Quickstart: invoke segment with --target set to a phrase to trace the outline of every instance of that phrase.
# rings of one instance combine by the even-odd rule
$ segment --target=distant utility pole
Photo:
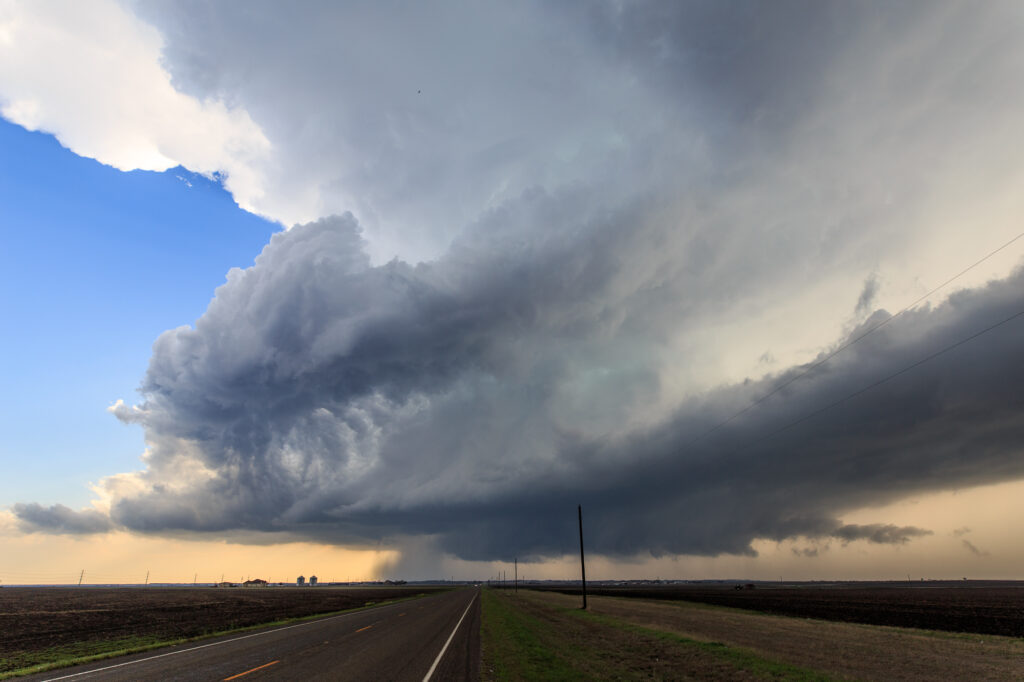
[[[196,572],[194,575],[193,587],[195,587],[196,586],[198,574]]]
[[[517,557],[513,560],[515,561],[514,578],[514,590],[517,594],[518,588],[518,578],[517,561]]]
[[[580,542],[581,567],[582,587],[582,609],[587,610],[586,578],[585,575],[585,567],[582,520],[582,512],[581,505],[578,505],[579,536]]]
[[[84,569],[82,569],[80,573],[80,577],[78,583],[79,586],[81,586],[83,578],[84,578]]]
[[[145,578],[144,585],[148,585],[148,580],[150,573],[149,569],[147,569],[146,577]]]

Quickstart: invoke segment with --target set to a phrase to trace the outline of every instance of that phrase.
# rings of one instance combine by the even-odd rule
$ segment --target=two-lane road
[[[274,680],[478,680],[480,607],[479,589],[462,589],[423,598],[320,619],[134,655],[23,678],[27,680],[65,680],[69,682],[174,680],[261,682]]]

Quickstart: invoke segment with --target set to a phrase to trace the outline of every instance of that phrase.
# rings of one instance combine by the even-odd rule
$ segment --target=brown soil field
[[[588,588],[588,594],[649,599],[689,601],[806,618],[955,632],[967,632],[1024,638],[1024,587],[1018,584],[992,583],[968,584],[947,583],[912,586],[885,584],[826,586],[775,586],[759,584],[753,589],[734,589],[732,585],[658,585]],[[566,594],[579,594],[579,587],[556,589]]]
[[[881,626],[823,621],[718,608],[681,601],[655,601],[594,596],[588,599],[588,611],[592,614],[705,642],[717,642],[836,679],[876,680],[1024,680],[1024,641],[1016,638],[954,634]],[[518,599],[551,609],[575,609],[579,607],[580,597],[550,592],[539,593],[521,590]],[[692,670],[685,666],[673,669],[666,679],[681,679],[692,675]]]
[[[7,587],[0,589],[0,658],[0,672],[6,672],[28,653],[94,641],[118,640],[135,637],[165,640],[194,637],[227,629],[354,608],[373,603],[441,590],[416,586],[387,588],[283,587],[253,588],[185,588],[131,587],[127,588]]]

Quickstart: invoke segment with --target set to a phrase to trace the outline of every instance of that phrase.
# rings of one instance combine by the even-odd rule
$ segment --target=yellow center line
[[[402,612],[404,613],[399,614],[399,617],[402,617],[406,615],[406,613]]]
[[[223,682],[227,682],[241,677],[249,674],[256,671],[276,664],[280,662],[278,659],[269,663],[262,665],[241,673],[225,678],[224,678]]]
[[[373,627],[373,625],[370,625],[363,628],[357,630],[356,633],[364,631],[369,629]]]

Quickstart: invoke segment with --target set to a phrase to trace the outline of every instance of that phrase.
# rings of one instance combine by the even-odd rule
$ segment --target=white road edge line
[[[48,678],[42,682],[53,682],[91,674],[166,657],[198,650],[282,631],[284,630],[316,624],[365,612],[371,609],[361,609],[361,610],[309,621],[242,636],[231,639],[198,646],[140,659],[54,678]],[[370,608],[385,608],[396,604],[387,604],[386,605]]]
[[[458,629],[475,600],[478,593],[477,591],[470,601],[455,627],[449,636],[445,644],[425,676],[422,682],[429,682],[438,665],[446,651]]]

